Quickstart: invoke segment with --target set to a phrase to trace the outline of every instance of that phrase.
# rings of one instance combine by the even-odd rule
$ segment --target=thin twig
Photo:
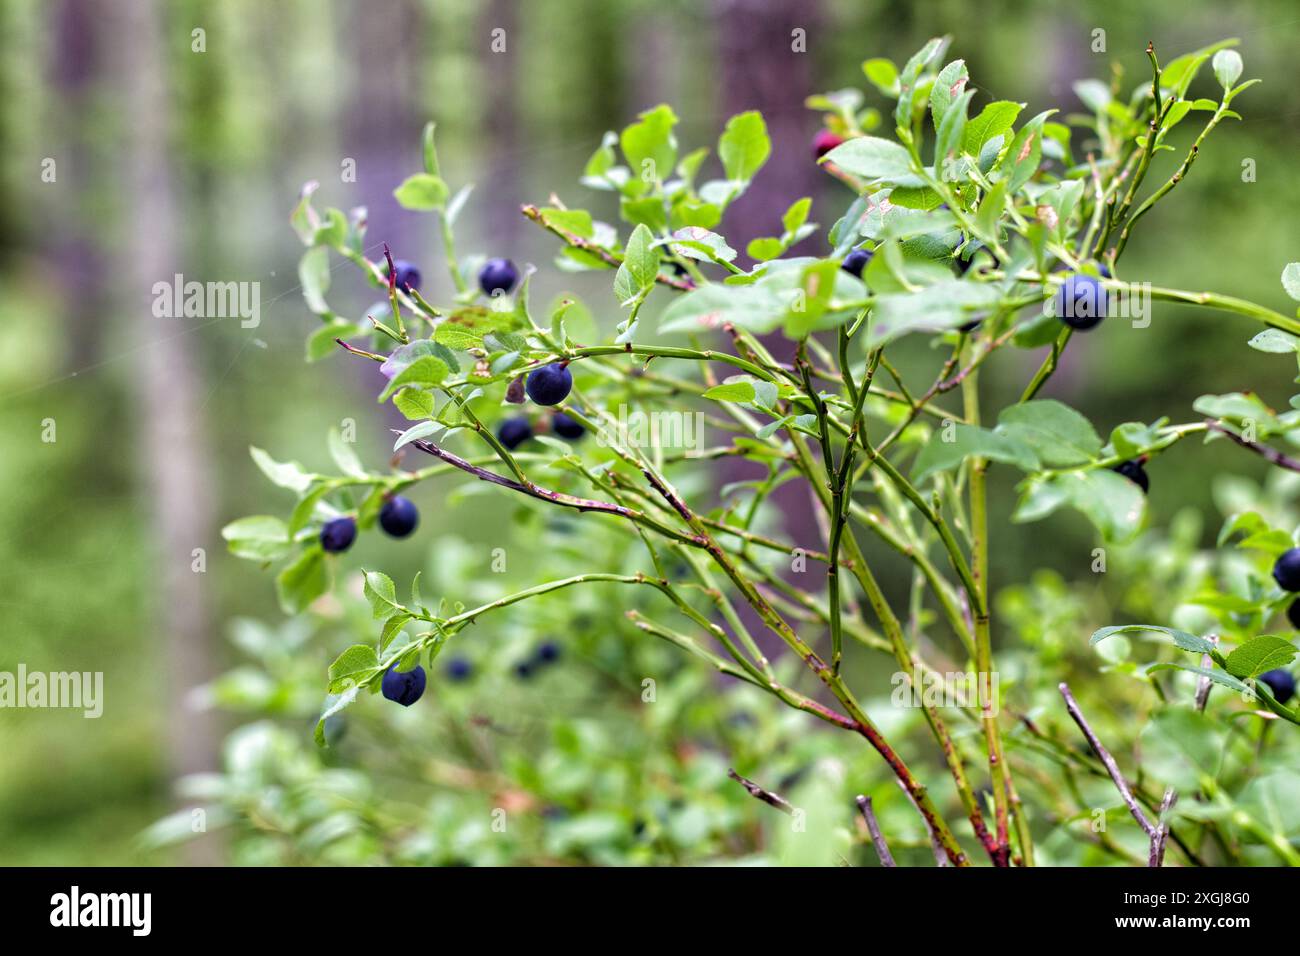
[[[1148,866],[1155,868],[1162,867],[1165,847],[1165,839],[1168,832],[1167,816],[1176,799],[1176,793],[1173,787],[1166,789],[1161,805],[1155,833],[1151,837]]]
[[[878,822],[873,812],[871,798],[864,795],[858,795],[855,800],[864,819],[874,847],[882,865],[886,867],[896,867],[897,865],[881,832]]]
[[[1300,461],[1291,458],[1271,447],[1248,440],[1212,419],[1206,419],[1205,424],[1208,429],[1226,436],[1240,446],[1254,452],[1273,464],[1288,470],[1300,472]]]
[[[930,828],[930,841],[933,854],[938,867],[950,867],[952,864],[949,857],[934,831]],[[900,781],[896,781],[917,810],[922,811],[910,792]]]
[[[1201,676],[1195,696],[1195,706],[1197,710],[1204,712],[1213,681],[1207,676]],[[1211,655],[1207,653],[1202,656],[1201,667],[1207,671],[1212,667],[1213,661]],[[1213,644],[1217,645],[1218,641],[1217,635],[1210,635],[1207,639]]]
[[[789,815],[793,815],[794,809],[792,805],[779,795],[762,787],[737,773],[734,769],[728,769],[728,776],[739,783],[755,798]]]
[[[1067,709],[1094,751],[1103,764],[1134,818],[1148,836],[1154,838],[1156,834],[1156,829],[1139,805],[1112,756],[1101,743],[1082,714],[1067,684],[1063,681],[1058,688],[1065,701]]]

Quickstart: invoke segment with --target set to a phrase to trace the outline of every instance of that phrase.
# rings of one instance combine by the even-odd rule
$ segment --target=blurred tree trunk
[[[186,705],[192,689],[215,676],[206,576],[192,570],[194,548],[211,549],[216,538],[212,494],[207,480],[205,427],[198,398],[202,391],[192,350],[201,339],[184,333],[181,318],[155,318],[150,305],[153,283],[170,280],[179,268],[179,216],[170,161],[167,45],[156,0],[126,0],[115,12],[111,48],[116,56],[123,95],[123,115],[130,118],[122,179],[128,222],[115,270],[125,284],[123,299],[140,337],[150,343],[139,350],[136,389],[142,433],[141,451],[148,481],[158,560],[156,595],[161,604],[161,650],[169,702],[167,723],[173,772],[182,775],[218,767],[219,740],[214,716]],[[220,845],[210,836],[187,845],[187,862],[208,865],[219,861]]]
[[[490,253],[507,257],[519,235],[523,221],[518,209],[522,201],[519,165],[526,160],[519,152],[517,66],[522,41],[516,14],[516,0],[489,0],[477,25],[479,34],[474,41],[484,44],[486,90],[479,119],[484,143],[490,144],[487,174],[479,195],[486,203],[484,224]],[[493,30],[503,30],[507,48],[502,52],[492,50]]]
[[[722,98],[727,117],[748,110],[759,110],[765,118],[773,145],[772,157],[744,196],[727,212],[725,230],[731,245],[740,250],[754,237],[780,234],[780,217],[789,203],[803,196],[814,196],[822,175],[811,160],[808,145],[815,115],[805,108],[804,99],[813,92],[811,58],[816,55],[817,34],[814,28],[820,21],[820,4],[814,0],[793,4],[778,0],[714,0],[713,9],[722,77]],[[804,31],[805,53],[794,50],[796,29]]]
[[[53,12],[54,41],[50,46],[49,78],[61,107],[53,118],[57,128],[58,211],[49,221],[52,262],[58,263],[58,282],[53,284],[65,300],[67,351],[63,359],[71,373],[94,365],[101,354],[103,315],[107,313],[105,264],[98,244],[87,233],[88,212],[95,208],[97,156],[86,135],[102,68],[102,53],[94,27],[93,0],[62,0]]]

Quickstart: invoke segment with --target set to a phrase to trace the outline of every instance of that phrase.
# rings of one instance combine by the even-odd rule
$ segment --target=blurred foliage
[[[449,179],[480,179],[480,205],[463,244],[542,262],[554,251],[543,235],[487,230],[576,176],[599,135],[655,101],[675,102],[686,126],[715,131],[722,118],[714,49],[721,29],[706,3],[533,0],[521,6],[510,137],[479,90],[492,73],[478,3],[217,3],[165,2],[174,165],[183,197],[181,255],[187,273],[263,281],[263,325],[253,336],[230,326],[178,327],[194,350],[221,521],[283,504],[246,459],[249,442],[306,462],[323,462],[325,428],[372,406],[372,383],[341,363],[332,389],[301,361],[303,331],[315,320],[301,309],[283,211],[305,179],[337,180],[340,156],[362,157],[353,202],[371,206],[371,230],[435,273],[437,240],[386,199],[393,179],[366,164],[387,154],[413,169],[417,129],[436,115]],[[129,398],[134,357],[149,344],[134,320],[141,294],[116,287],[124,257],[121,152],[133,119],[121,106],[117,22],[83,4],[8,0],[0,9],[0,349],[0,606],[7,616],[0,668],[105,670],[108,705],[99,722],[60,712],[0,710],[0,862],[100,864],[174,859],[137,845],[137,834],[171,806],[164,673],[149,538],[153,518],[143,473],[140,412]],[[268,794],[276,826],[235,840],[232,851],[242,862],[364,853],[377,820],[398,820],[399,845],[377,848],[389,860],[670,859],[673,851],[736,857],[771,849],[774,813],[739,790],[692,786],[725,764],[777,784],[828,757],[833,737],[797,717],[754,707],[757,730],[734,731],[727,721],[743,694],[698,694],[704,672],[638,637],[597,602],[592,622],[565,635],[566,659],[529,685],[512,682],[503,645],[484,650],[475,681],[431,694],[438,718],[359,712],[337,752],[316,753],[309,728],[325,666],[351,640],[346,607],[297,636],[285,627],[265,575],[223,553],[214,526],[207,577],[217,621],[252,615],[267,646],[228,654],[248,671],[213,685],[218,702],[257,720],[229,742],[225,782],[206,780],[204,798],[236,810]],[[862,59],[916,48],[926,36],[951,31],[991,95],[1028,102],[1028,115],[1067,97],[1070,82],[1123,65],[1131,77],[1145,69],[1144,44],[1183,51],[1232,34],[1262,86],[1252,90],[1247,121],[1224,128],[1173,200],[1156,207],[1126,255],[1127,273],[1177,288],[1210,288],[1273,303],[1286,250],[1300,185],[1290,171],[1300,137],[1290,84],[1295,8],[1283,0],[1230,8],[1204,0],[1144,3],[989,0],[976,18],[967,2],[864,4],[829,0],[809,8],[811,92],[859,84]],[[1149,685],[1098,669],[1084,638],[1098,625],[1170,615],[1186,577],[1207,566],[1221,511],[1259,505],[1249,480],[1265,466],[1241,454],[1231,467],[1245,479],[1214,479],[1222,449],[1185,445],[1176,468],[1152,469],[1151,533],[1112,558],[1107,575],[1072,581],[1059,556],[1088,548],[1092,530],[1069,512],[1027,530],[1007,524],[1012,492],[994,503],[995,583],[1024,582],[1001,593],[997,639],[1006,668],[1070,678],[1101,734],[1136,728],[1152,699]],[[1189,409],[1195,396],[1255,386],[1272,405],[1283,405],[1294,370],[1239,346],[1249,334],[1236,320],[1170,308],[1148,331],[1078,342],[1048,392],[1085,407],[1104,435],[1110,424]],[[511,549],[513,574],[530,583],[529,563],[550,561],[552,538],[490,506],[443,507],[432,485],[419,490],[427,535],[401,549],[413,572],[463,574],[486,595],[509,584],[484,573],[489,542]],[[883,779],[874,754],[836,746],[839,804]],[[876,800],[896,853],[911,840],[925,858],[920,823],[892,784]],[[466,747],[491,746],[491,787],[429,786],[430,766],[469,766]],[[606,830],[559,837],[530,821],[548,807],[600,809]],[[377,93],[356,27],[361,17],[380,17],[395,50]],[[532,801],[508,831],[518,853],[484,835],[493,794],[519,791]],[[1026,380],[1027,358],[995,358],[984,378],[998,404]],[[571,286],[595,301],[598,280],[551,275],[533,291],[542,302]],[[391,444],[379,416],[359,429],[364,456],[381,462]],[[592,785],[551,792],[537,783],[537,768],[561,766]],[[1050,679],[1019,707],[1064,722]],[[1296,766],[1293,735],[1265,740],[1273,766]],[[353,275],[338,306],[359,315],[371,295]],[[663,673],[657,705],[641,706],[635,685],[647,673]],[[349,763],[385,752],[364,743],[397,739],[392,768]],[[470,715],[484,711],[518,738],[471,725]],[[693,801],[676,811],[655,801],[689,786]],[[497,636],[523,654],[540,631]],[[1107,781],[1085,780],[1099,806],[1115,799]],[[44,157],[60,159],[58,185],[38,179]],[[905,374],[931,357],[919,342],[900,364]],[[193,25],[208,29],[208,53],[189,51]],[[400,784],[401,806],[378,784],[386,768]],[[603,761],[574,760],[590,733]],[[498,162],[490,189],[476,171],[487,154]],[[1256,159],[1260,181],[1242,184],[1241,159]],[[38,441],[43,418],[58,421],[57,443]],[[1095,28],[1107,30],[1107,53],[1088,51]],[[844,839],[838,852],[858,863],[870,856]],[[1172,172],[1174,154],[1153,165],[1152,182]],[[842,188],[827,180],[813,200],[818,207]],[[1077,846],[1051,846],[1055,860],[1076,860]],[[1238,723],[1237,750],[1259,729]],[[364,541],[353,555],[359,567],[375,555]],[[1290,508],[1291,489],[1278,488],[1275,508]],[[902,573],[884,582],[897,594],[908,586]],[[806,155],[806,141],[776,145]]]

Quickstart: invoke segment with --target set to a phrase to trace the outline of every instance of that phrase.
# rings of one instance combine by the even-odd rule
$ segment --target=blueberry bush
[[[618,225],[552,198],[521,213],[557,241],[557,271],[607,271],[613,296],[587,304],[568,296],[543,314],[529,298],[534,267],[459,253],[455,226],[471,194],[442,178],[431,124],[423,136],[423,167],[395,188],[397,201],[436,220],[453,291],[442,302],[425,298],[421,268],[367,238],[365,211],[317,210],[309,183],[290,219],[306,250],[299,269],[306,305],[322,322],[307,341],[308,360],[359,361],[376,369],[377,397],[403,417],[388,467],[362,461],[336,430],[327,443],[337,469],[320,473],[253,448],[256,466],[297,501],[284,515],[239,518],[223,530],[233,554],[272,567],[284,611],[303,616],[319,600],[344,600],[353,637],[317,683],[322,645],[291,624],[286,638],[258,625],[260,664],[213,686],[215,701],[261,715],[313,713],[315,744],[260,721],[241,730],[246,748],[283,751],[293,780],[257,781],[260,764],[235,747],[225,776],[195,782],[199,792],[251,829],[269,858],[341,861],[687,861],[764,852],[749,820],[769,815],[785,862],[1204,865],[1300,863],[1295,770],[1294,632],[1300,620],[1295,460],[1278,447],[1300,436],[1300,395],[1280,412],[1252,391],[1206,396],[1158,421],[1105,423],[1043,394],[1075,335],[1125,335],[1194,310],[1241,324],[1243,346],[1273,355],[1289,377],[1300,350],[1300,319],[1228,294],[1156,286],[1123,270],[1124,250],[1148,210],[1173,196],[1250,86],[1233,40],[1165,61],[1149,46],[1150,74],[1076,84],[1087,113],[1023,115],[1023,104],[984,97],[941,37],[905,61],[866,60],[870,95],[849,88],[808,98],[825,121],[808,158],[845,186],[828,231],[812,221],[812,200],[796,197],[740,255],[719,229],[773,149],[761,114],[732,116],[713,149],[679,145],[674,110],[661,104],[602,140],[580,176],[595,205],[617,208]],[[526,766],[508,737],[490,775],[418,766],[411,743],[502,681],[561,680],[552,664],[579,660],[616,683],[648,652],[640,638],[657,638],[655,665],[677,674],[670,694],[587,720],[576,689],[555,696],[560,727]],[[512,507],[543,536],[548,560],[514,591],[446,572],[436,590],[363,567],[359,595],[334,586],[358,537],[437,535],[409,496],[415,486],[449,475],[467,483],[461,507]],[[1075,587],[1049,571],[992,590],[998,540],[1061,509],[1074,509],[1095,528],[1097,548],[1076,557],[1096,588]],[[1223,462],[1214,490],[1225,519],[1214,550],[1201,547],[1199,513],[1152,528],[1145,505],[1186,441],[1214,442]],[[417,810],[376,783],[405,760],[404,790],[453,785],[482,794],[483,811],[441,843],[445,804]],[[553,807],[554,836],[525,852],[490,838],[488,807]],[[357,267],[383,299],[361,322],[334,313],[327,302],[334,261]],[[991,356],[1032,354],[1036,367],[1004,407],[988,407]],[[336,768],[339,728],[356,718],[376,746],[356,771]],[[922,339],[933,357],[926,382],[908,381],[890,354]],[[1014,526],[990,533],[989,486],[1015,488]],[[618,311],[609,339],[579,341],[576,317]],[[781,522],[791,499],[815,506],[816,526],[801,532]],[[1251,454],[1276,466],[1263,486],[1231,474]],[[1063,678],[1080,659],[1093,671],[1082,705]],[[834,757],[841,773],[803,790],[809,767]],[[710,760],[682,762],[684,739],[708,739]],[[1300,263],[1288,264],[1280,292],[1300,302]],[[1182,158],[1167,180],[1147,174],[1164,151]],[[723,485],[716,476],[732,462],[748,477]],[[1094,631],[1098,608],[1119,618]]]

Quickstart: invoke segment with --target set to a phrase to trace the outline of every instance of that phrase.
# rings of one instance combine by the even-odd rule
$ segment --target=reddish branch
[[[789,815],[793,815],[794,809],[792,805],[778,794],[767,790],[750,780],[740,775],[733,769],[728,769],[728,776],[739,783],[755,798]]]
[[[1206,419],[1205,423],[1207,428],[1211,431],[1223,434],[1240,446],[1254,452],[1273,464],[1288,470],[1300,472],[1300,461],[1291,458],[1271,447],[1248,440],[1217,422],[1211,419]]]

